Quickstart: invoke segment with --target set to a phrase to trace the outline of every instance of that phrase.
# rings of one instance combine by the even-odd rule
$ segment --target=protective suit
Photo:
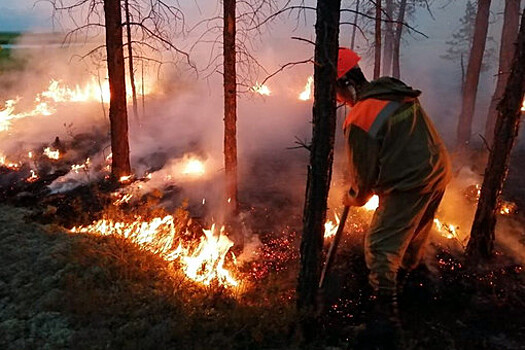
[[[347,152],[349,159],[350,187],[349,195],[358,198],[367,199],[375,193],[380,197],[379,206],[374,215],[370,230],[365,239],[365,256],[367,265],[370,270],[369,281],[375,291],[395,292],[397,273],[400,267],[410,270],[416,267],[422,258],[435,213],[438,207],[451,174],[450,160],[444,144],[432,123],[420,105],[418,98],[421,92],[413,89],[397,79],[384,77],[368,83],[358,92],[356,103],[349,113],[343,126],[347,143]]]

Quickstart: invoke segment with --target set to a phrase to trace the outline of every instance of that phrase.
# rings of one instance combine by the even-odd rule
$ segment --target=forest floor
[[[217,286],[202,288],[188,281],[175,266],[119,237],[75,234],[56,224],[42,225],[34,222],[32,209],[3,205],[0,211],[0,349],[293,349],[296,317],[293,310],[301,223],[301,196],[281,189],[290,179],[289,175],[280,177],[278,171],[291,165],[269,162],[270,157],[253,164],[253,173],[258,172],[257,185],[241,188],[241,193],[258,203],[245,207],[247,224],[263,243],[259,258],[249,266],[251,270],[263,271],[244,292],[233,292]],[[463,256],[436,241],[426,256],[434,271],[430,279],[414,275],[400,299],[401,313],[408,349],[525,349],[525,273],[519,262],[498,250],[498,256],[482,270],[468,271]],[[319,328],[318,341],[311,347],[321,349],[353,349],[355,331],[366,317],[367,282],[362,247],[363,232],[355,232],[344,239],[327,290],[328,307]],[[506,195],[515,201],[525,198],[522,172],[525,162],[514,160],[515,168],[510,172]],[[524,225],[519,213],[513,220]],[[518,154],[515,159],[522,160],[525,156]],[[266,167],[265,176],[260,171],[262,166]]]

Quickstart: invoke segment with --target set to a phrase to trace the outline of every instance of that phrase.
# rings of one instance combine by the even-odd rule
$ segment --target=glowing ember
[[[175,220],[170,214],[162,218],[158,217],[148,221],[137,216],[133,222],[120,222],[107,219],[99,220],[88,226],[73,227],[70,232],[79,233],[85,233],[105,236],[116,235],[127,239],[144,249],[157,254],[167,261],[180,260],[184,273],[191,279],[204,285],[209,285],[212,281],[216,281],[221,285],[228,287],[237,286],[239,283],[224,266],[225,260],[233,243],[224,233],[224,227],[219,230],[213,224],[209,230],[204,229],[203,234],[196,248],[193,248],[191,243],[184,243],[176,244],[179,238]],[[232,252],[232,257],[235,263],[235,257]]]
[[[378,208],[379,204],[379,199],[378,195],[373,195],[370,199],[363,207],[365,209],[369,211],[374,211]]]
[[[307,101],[311,99],[312,97],[312,90],[313,80],[313,76],[309,76],[306,84],[303,91],[299,94],[299,99],[303,101]]]
[[[183,167],[182,174],[186,175],[197,176],[202,176],[205,172],[205,168],[204,164],[201,160],[194,158],[189,158],[186,162]]]
[[[184,256],[180,259],[184,266],[184,271],[189,278],[205,285],[209,285],[212,281],[216,280],[222,285],[237,286],[238,282],[232,277],[229,271],[224,268],[224,264],[227,253],[234,244],[224,233],[224,225],[218,232],[214,223],[209,230],[203,229],[204,234],[199,245],[190,256]],[[236,257],[232,254],[234,259]]]
[[[58,160],[60,157],[60,151],[58,150],[54,150],[49,147],[48,147],[44,149],[43,154],[49,158],[49,159]]]
[[[116,197],[119,198],[113,202],[113,205],[118,206],[119,206],[125,203],[129,203],[129,201],[133,198],[133,194],[125,194],[123,195],[119,193],[116,193]]]
[[[34,170],[30,170],[31,174],[31,176],[30,177],[26,179],[26,181],[31,183],[37,181],[39,178],[35,171]]]
[[[253,91],[261,95],[269,96],[271,93],[270,89],[266,85],[262,85],[257,83],[252,88]]]
[[[128,175],[126,176],[122,176],[119,178],[119,182],[122,183],[126,183],[130,181],[132,179],[133,175]]]
[[[327,220],[324,225],[325,230],[324,233],[324,239],[326,239],[335,236],[337,230],[340,223],[340,219],[338,215],[336,213],[335,216],[335,224],[332,220]]]
[[[513,214],[518,211],[517,210],[518,208],[516,204],[512,202],[502,201],[499,206],[499,213],[502,215],[509,215]]]

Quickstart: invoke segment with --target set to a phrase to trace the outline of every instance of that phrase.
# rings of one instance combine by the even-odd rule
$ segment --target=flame
[[[132,179],[133,175],[132,173],[131,175],[123,176],[120,177],[119,180],[120,183],[126,183],[130,181]]]
[[[26,179],[26,181],[32,183],[32,182],[36,182],[39,178],[39,177],[34,170],[30,170],[31,174],[31,176]]]
[[[334,236],[335,236],[336,233],[340,223],[340,219],[338,215],[334,213],[335,219],[335,224],[332,220],[327,220],[324,225],[325,229],[324,234],[324,239],[330,238]]]
[[[521,112],[525,112],[525,97],[522,103]]]
[[[379,199],[378,195],[373,195],[369,200],[363,207],[365,210],[370,211],[374,211],[378,208],[379,204]]]
[[[54,150],[49,147],[48,147],[44,149],[43,154],[49,158],[49,159],[58,160],[60,157],[60,151],[58,150]]]
[[[227,253],[234,244],[224,233],[224,226],[217,231],[214,223],[209,230],[204,229],[199,246],[194,251],[191,255],[182,257],[181,261],[184,266],[184,271],[189,278],[205,285],[209,285],[213,280],[217,280],[222,285],[237,286],[238,282],[232,277],[229,271],[224,268],[224,264]]]
[[[502,201],[499,206],[499,213],[502,215],[509,215],[513,214],[517,211],[518,207],[517,207],[516,203],[504,201]]]
[[[156,217],[148,221],[138,216],[131,222],[114,221],[110,219],[102,219],[86,226],[73,227],[70,231],[74,233],[85,233],[104,236],[113,235],[123,237],[145,249],[158,255],[167,261],[180,260],[183,270],[187,277],[196,282],[208,286],[212,281],[216,281],[221,285],[227,287],[233,287],[240,284],[224,266],[226,257],[234,243],[224,234],[224,227],[217,231],[214,223],[210,229],[203,229],[203,234],[196,248],[192,248],[191,242],[176,244],[179,237],[174,216],[168,215],[164,217]],[[236,257],[232,254],[233,260]]]
[[[270,88],[269,90],[268,86],[257,83],[252,87],[252,89],[253,91],[261,95],[269,96],[271,93]]]
[[[306,101],[310,100],[312,97],[312,88],[311,88],[313,84],[313,76],[309,76],[306,84],[303,91],[299,94],[299,100]]]
[[[442,236],[448,239],[459,238],[457,231],[455,226],[451,224],[442,223],[438,218],[434,218],[434,223],[436,227],[436,229],[440,232]]]
[[[87,170],[89,167],[91,162],[90,158],[87,158],[85,162],[81,164],[75,164],[71,166],[71,171],[72,171],[78,174],[81,170]]]
[[[99,84],[94,77],[82,86],[77,84],[73,87],[68,86],[60,80],[51,79],[47,89],[37,94],[33,100],[34,106],[31,111],[15,113],[16,106],[22,97],[7,100],[4,104],[4,109],[0,111],[0,132],[9,130],[12,120],[35,116],[50,116],[56,113],[56,104],[61,103],[98,102],[108,103],[110,99],[110,95],[109,84],[107,80]],[[147,95],[153,91],[152,87],[144,86],[144,94]],[[131,97],[131,88],[126,88],[128,97]]]
[[[5,167],[10,169],[11,170],[17,170],[20,168],[20,164],[9,161],[6,156],[1,153],[0,154],[0,167]]]
[[[182,173],[182,174],[187,175],[196,176],[200,176],[204,175],[205,171],[205,167],[204,163],[200,160],[196,158],[188,158],[183,166]]]
[[[119,206],[125,203],[129,203],[132,198],[133,198],[133,194],[125,194],[123,195],[119,193],[116,193],[115,196],[119,199],[116,199],[113,203],[113,205],[118,206]]]

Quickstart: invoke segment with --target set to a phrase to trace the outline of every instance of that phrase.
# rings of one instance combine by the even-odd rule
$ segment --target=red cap
[[[361,57],[351,50],[342,46],[339,50],[338,58],[337,77],[338,79],[345,75],[348,71],[356,66],[361,58]]]

